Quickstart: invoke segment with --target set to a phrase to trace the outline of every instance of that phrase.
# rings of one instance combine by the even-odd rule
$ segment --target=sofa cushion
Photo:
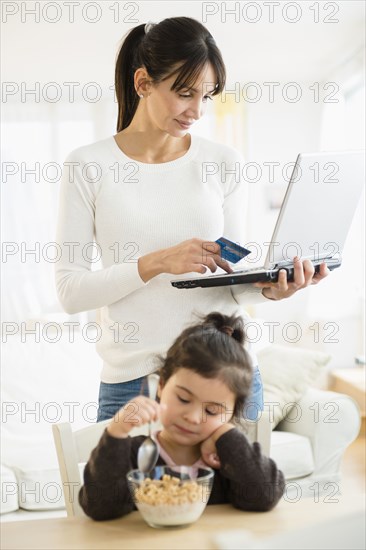
[[[64,508],[64,500],[59,470],[58,468],[38,469],[28,469],[24,470],[19,468],[14,468],[18,484],[19,502],[19,507],[23,509],[32,511],[41,510],[60,509]]]
[[[286,480],[290,480],[307,476],[314,472],[314,460],[310,441],[307,437],[288,432],[273,431],[271,441],[270,457],[274,460],[279,468],[284,474]]]
[[[30,337],[25,345],[17,336],[9,338],[3,352],[1,395],[2,399],[1,452],[1,462],[10,468],[14,472],[19,494],[19,506],[27,510],[59,509],[65,505],[61,491],[59,469],[52,431],[52,423],[57,422],[70,422],[74,430],[95,422],[101,361],[95,349],[95,345],[84,340],[83,335],[76,331],[72,343],[66,333],[55,343],[47,342],[42,339],[38,342]]]
[[[270,408],[273,412],[273,428],[275,428],[279,422],[289,414],[298,414],[298,410],[290,411],[296,405],[311,385],[315,384],[323,369],[327,365],[331,358],[329,354],[308,349],[275,345],[271,345],[257,352],[258,362],[263,383],[265,407]]]
[[[3,514],[13,512],[19,509],[18,501],[18,493],[17,480],[14,472],[8,467],[2,464],[1,463],[1,468],[0,499],[0,513]]]

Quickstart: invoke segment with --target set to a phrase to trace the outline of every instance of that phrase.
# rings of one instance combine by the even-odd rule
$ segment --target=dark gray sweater
[[[214,481],[208,505],[230,503],[237,508],[248,511],[267,511],[275,506],[283,494],[285,486],[284,476],[273,460],[262,455],[259,443],[250,444],[243,433],[235,428],[222,434],[216,442],[216,448],[221,464],[220,469],[214,471]],[[126,476],[129,470],[137,468],[137,450],[147,436],[128,437],[124,439],[114,438],[105,430],[98,445],[93,451],[84,471],[84,483],[79,493],[79,502],[85,513],[95,520],[107,520],[123,516],[136,509],[129,492]],[[156,465],[165,465],[165,461],[160,456]]]

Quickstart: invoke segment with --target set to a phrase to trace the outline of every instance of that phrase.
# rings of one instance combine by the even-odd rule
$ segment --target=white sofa
[[[66,515],[55,449],[52,434],[52,410],[55,422],[72,421],[75,429],[94,421],[100,362],[93,345],[84,341],[80,336],[73,344],[61,340],[52,345],[38,344],[22,346],[15,340],[6,348],[2,378],[3,423],[2,428],[1,521],[47,517],[51,515]],[[343,395],[307,387],[301,397],[272,433],[270,453],[284,473],[288,483],[284,498],[295,501],[303,497],[324,493],[331,497],[339,490],[341,478],[340,471],[341,460],[345,449],[357,436],[360,425],[358,408],[352,399]],[[74,418],[70,418],[72,408],[69,403],[76,403],[73,408]]]
[[[298,407],[293,415],[289,414],[276,428],[272,433],[271,449],[270,456],[274,459],[285,474],[287,484],[285,498],[295,501],[300,498],[310,496],[315,497],[321,494],[327,495],[330,499],[341,490],[341,462],[345,450],[358,435],[360,428],[360,418],[358,406],[350,397],[338,393],[309,388],[298,403]]]

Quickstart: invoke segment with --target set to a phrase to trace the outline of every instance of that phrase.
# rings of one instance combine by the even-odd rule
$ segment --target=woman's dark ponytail
[[[132,29],[127,35],[119,52],[116,63],[115,74],[115,92],[118,99],[118,113],[117,132],[127,127],[131,122],[138,106],[139,99],[134,87],[134,80],[135,64],[133,61],[136,56],[139,46],[145,35],[145,25],[143,24]]]

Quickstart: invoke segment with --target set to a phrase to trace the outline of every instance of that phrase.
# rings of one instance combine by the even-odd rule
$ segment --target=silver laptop
[[[297,255],[303,259],[310,259],[318,272],[321,263],[325,262],[330,270],[341,266],[341,255],[348,232],[364,186],[365,176],[365,150],[354,151],[309,153],[298,154],[278,217],[263,266],[239,270],[229,274],[225,273],[214,275],[172,280],[171,284],[177,288],[187,288],[221,286],[256,282],[277,281],[279,269],[286,269],[288,280],[293,280],[293,258]]]

